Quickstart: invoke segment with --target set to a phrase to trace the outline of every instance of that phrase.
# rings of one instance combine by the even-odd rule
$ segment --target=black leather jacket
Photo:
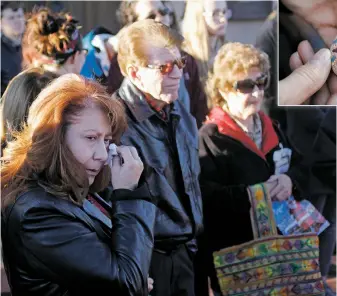
[[[147,279],[153,246],[153,230],[156,207],[153,203],[147,201],[150,197],[148,190],[145,186],[134,191],[120,189],[114,191],[113,202],[111,210],[112,220],[86,199],[81,207],[45,192],[42,188],[38,187],[23,194],[17,198],[16,202],[3,209],[2,214],[2,233],[3,259],[11,290],[13,296],[27,296],[32,295],[36,296],[111,295],[148,295],[147,286]],[[94,199],[105,202],[95,194]]]
[[[121,141],[123,145],[135,146],[145,166],[143,178],[148,185],[151,194],[156,199],[158,208],[155,226],[155,249],[175,248],[179,244],[186,243],[192,252],[196,251],[195,237],[202,231],[202,202],[198,178],[200,171],[200,166],[198,156],[198,138],[197,127],[195,119],[184,107],[178,99],[171,106],[169,114],[170,121],[166,122],[150,107],[142,93],[126,78],[114,96],[121,100],[125,103],[128,120],[128,129],[124,134]]]

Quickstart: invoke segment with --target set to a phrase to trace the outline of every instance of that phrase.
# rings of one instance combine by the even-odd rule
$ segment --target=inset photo
[[[337,1],[309,1],[281,0],[279,4],[279,55],[278,59],[279,65],[279,93],[278,106],[337,106],[337,16],[336,12],[337,6]]]

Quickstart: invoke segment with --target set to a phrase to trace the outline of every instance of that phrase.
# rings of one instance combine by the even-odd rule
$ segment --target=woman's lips
[[[86,169],[86,170],[89,175],[96,176],[99,172],[99,170],[90,169]]]

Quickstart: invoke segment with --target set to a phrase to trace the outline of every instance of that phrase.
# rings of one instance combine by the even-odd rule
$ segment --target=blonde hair
[[[213,53],[212,52],[210,45],[209,35],[206,23],[203,15],[204,11],[204,1],[208,0],[187,0],[184,17],[182,25],[182,32],[184,39],[184,50],[194,57],[196,60],[199,72],[199,75],[202,81],[206,80],[209,71],[209,67],[208,63]],[[225,42],[224,38],[218,37],[222,44]]]
[[[133,64],[141,66],[146,66],[148,62],[147,58],[146,49],[150,47],[171,48],[176,47],[180,48],[183,40],[182,36],[165,25],[150,19],[145,19],[147,20],[138,21],[125,28],[121,34],[118,46],[118,61],[122,74],[126,77],[126,68],[128,64]]]
[[[224,99],[219,92],[219,90],[226,92],[227,91],[231,91],[236,77],[240,75],[247,75],[251,69],[257,67],[263,73],[269,74],[270,64],[269,59],[267,54],[254,47],[253,45],[234,42],[236,43],[228,43],[222,46],[216,55],[213,68],[213,73],[209,75],[206,84],[206,91],[209,99],[213,106],[218,106],[222,107],[225,102]]]

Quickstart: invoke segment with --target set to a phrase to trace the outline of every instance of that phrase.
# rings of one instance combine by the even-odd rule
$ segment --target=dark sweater
[[[21,71],[22,55],[21,45],[14,45],[12,41],[2,34],[1,39],[1,96],[2,96],[10,80],[15,76]]]

